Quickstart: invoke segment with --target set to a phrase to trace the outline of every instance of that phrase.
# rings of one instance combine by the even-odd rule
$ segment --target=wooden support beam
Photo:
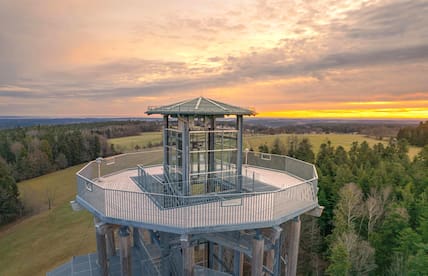
[[[251,269],[251,275],[254,276],[258,276],[262,275],[263,271],[263,267],[264,239],[262,235],[261,235],[259,231],[255,236],[252,241],[252,248]]]
[[[300,233],[301,225],[301,221],[299,217],[297,217],[287,223],[286,234],[285,232],[286,238],[286,251],[287,261],[285,275],[288,276],[292,276],[296,275],[297,269],[298,254],[299,248]]]
[[[194,261],[194,247],[190,245],[190,240],[189,235],[181,235],[180,239],[182,250],[183,271],[185,276],[191,276],[193,275]]]
[[[131,240],[129,230],[130,229],[126,226],[122,226],[119,231],[120,256],[121,270],[121,275],[124,276],[131,276],[132,274],[132,266],[131,268],[132,263],[131,244]]]
[[[103,276],[108,276],[108,264],[107,259],[106,240],[105,235],[106,227],[107,227],[105,223],[101,222],[98,218],[94,218],[96,237],[96,241],[98,260],[98,264],[100,268],[100,274]]]

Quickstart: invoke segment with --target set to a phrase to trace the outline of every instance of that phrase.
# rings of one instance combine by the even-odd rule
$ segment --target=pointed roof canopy
[[[173,104],[159,107],[149,107],[145,114],[151,115],[153,114],[172,115],[256,115],[255,111],[248,109],[235,106],[223,103],[203,97],[199,97],[191,100],[188,100]]]

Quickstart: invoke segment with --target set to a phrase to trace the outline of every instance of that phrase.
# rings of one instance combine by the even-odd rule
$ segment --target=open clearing
[[[162,141],[162,132],[144,132],[139,135],[117,138],[110,139],[107,141],[111,144],[114,144],[115,150],[122,152],[130,152],[135,151],[137,146],[141,149],[146,148],[151,146],[149,145],[159,145]]]
[[[72,212],[69,201],[75,199],[76,189],[76,180],[75,173],[83,166],[79,165],[19,183],[19,189],[25,201],[30,197],[32,206],[37,208],[34,215],[22,219],[0,229],[0,275],[25,275],[44,275],[48,271],[65,262],[70,260],[73,255],[79,255],[95,251],[95,241],[93,223],[93,218],[87,211],[77,212]],[[50,189],[55,192],[53,208],[47,211],[46,195],[46,189]]]
[[[316,155],[318,153],[321,144],[331,140],[333,147],[342,146],[348,151],[354,141],[361,143],[365,140],[371,146],[380,143],[387,145],[389,141],[375,139],[358,134],[333,134],[288,134],[264,135],[254,135],[252,136],[248,135],[244,137],[244,148],[252,148],[256,151],[258,150],[258,146],[266,143],[270,149],[273,144],[275,139],[278,138],[285,144],[286,144],[288,138],[293,136],[297,136],[300,142],[303,138],[308,138],[312,146],[312,149]],[[422,148],[411,146],[409,148],[409,156],[412,160]]]

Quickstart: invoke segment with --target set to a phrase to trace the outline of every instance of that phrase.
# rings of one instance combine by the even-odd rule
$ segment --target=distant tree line
[[[23,207],[19,200],[19,196],[15,181],[20,181],[92,160],[100,156],[109,156],[117,153],[113,146],[108,144],[107,138],[136,135],[144,131],[155,131],[160,129],[160,122],[132,121],[125,122],[108,122],[84,124],[49,126],[40,126],[0,130],[0,224],[8,222],[22,214]]]
[[[377,123],[366,123],[358,122],[354,123],[346,122],[348,123],[326,122],[301,122],[287,123],[281,122],[275,123],[275,121],[272,122],[267,119],[261,119],[248,122],[248,120],[244,126],[247,132],[262,134],[270,134],[270,135],[286,133],[298,134],[317,133],[356,133],[369,136],[381,140],[384,138],[395,138],[399,130],[405,126],[404,124],[379,122]],[[228,122],[224,124],[232,124],[232,122]]]
[[[281,140],[277,139],[270,148],[265,144],[260,145],[258,150],[279,154],[287,154],[311,162],[315,162],[319,176],[319,204],[325,208],[321,218],[303,216],[298,274],[305,275],[425,275],[428,262],[428,146],[427,144],[412,162],[407,155],[408,148],[406,140],[392,141],[386,146],[380,143],[371,147],[366,142],[360,143],[354,142],[348,152],[342,146],[334,147],[328,142],[321,145],[315,158],[308,140],[298,140],[296,136]]]
[[[416,127],[410,127],[412,126],[401,128],[399,131],[397,135],[397,139],[405,139],[412,145],[423,147],[423,146],[428,145],[428,121],[424,122],[420,122],[420,124]]]

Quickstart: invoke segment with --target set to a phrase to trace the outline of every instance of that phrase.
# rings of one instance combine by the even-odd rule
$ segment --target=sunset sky
[[[148,106],[166,104],[202,96],[237,105],[255,107],[260,117],[313,118],[409,118],[428,119],[428,1],[331,1],[325,0],[303,1],[203,0],[157,1],[57,0],[29,1],[0,0],[0,115],[27,115],[60,117],[69,116],[143,116]]]

